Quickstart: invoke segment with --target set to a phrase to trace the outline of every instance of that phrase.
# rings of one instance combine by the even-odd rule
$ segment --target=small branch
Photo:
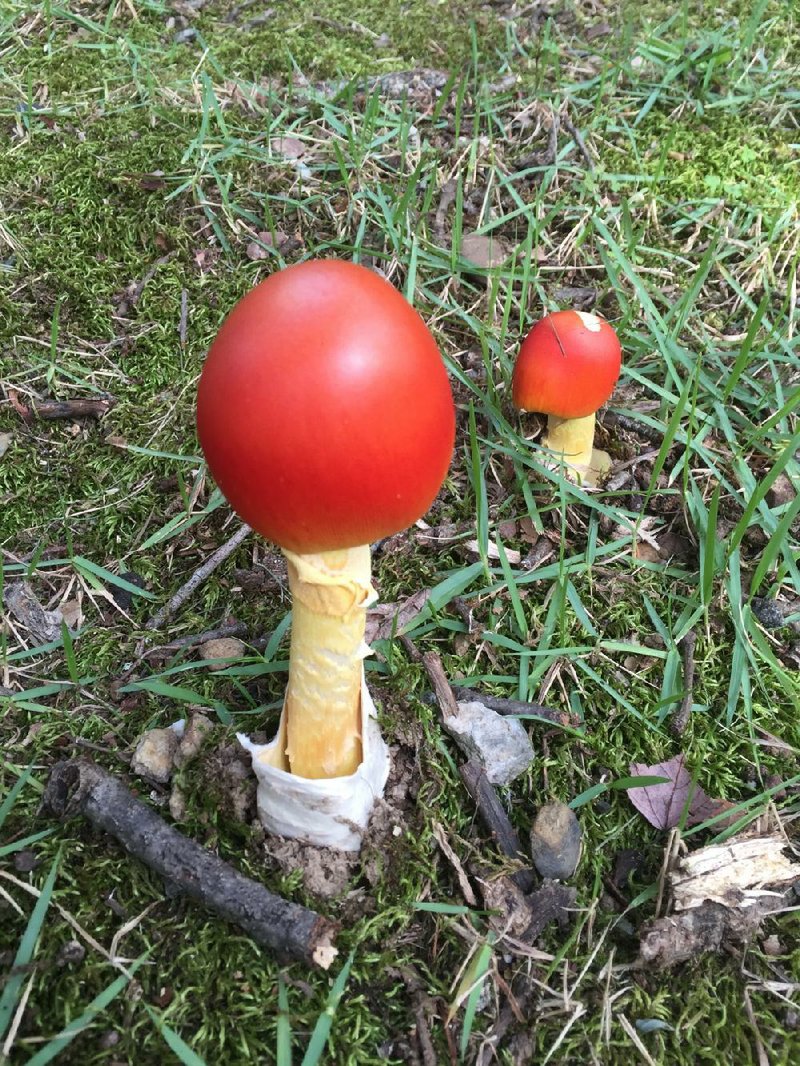
[[[446,224],[447,214],[456,197],[457,187],[457,181],[454,179],[449,179],[443,186],[441,191],[439,203],[433,220],[432,227],[433,233],[437,240],[443,241],[446,234]]]
[[[33,414],[37,417],[44,420],[53,420],[73,418],[85,418],[100,419],[117,403],[116,398],[108,396],[104,398],[78,399],[62,401],[35,401],[32,405]]]
[[[694,656],[697,637],[694,630],[689,630],[681,642],[681,648],[683,659],[683,670],[684,694],[680,705],[673,717],[671,725],[673,733],[679,736],[683,734],[688,723],[693,703],[693,688],[695,669],[695,660]]]
[[[617,427],[634,434],[651,443],[660,446],[663,441],[664,434],[656,428],[624,414],[610,410],[605,410],[599,420],[602,427]]]
[[[444,717],[455,717],[458,713],[457,702],[449,682],[446,676],[438,653],[432,651],[425,653],[422,657],[422,661],[432,685],[441,711]]]
[[[251,528],[244,523],[232,537],[218,549],[211,556],[155,615],[150,618],[144,627],[148,630],[157,629],[183,605],[205,581],[217,567],[233,553],[251,532]]]
[[[179,338],[181,347],[185,349],[186,343],[188,311],[188,291],[184,288],[181,293],[181,306],[179,324]]]
[[[52,770],[45,790],[42,811],[60,818],[81,815],[97,827],[113,835],[129,853],[168,880],[171,886],[197,900],[227,920],[241,927],[258,944],[273,950],[282,958],[301,961],[311,966],[327,969],[338,952],[333,946],[337,925],[313,911],[275,895],[163,821],[151,808],[136,798],[121,781],[88,760],[74,759],[58,763]]]
[[[464,784],[477,806],[478,812],[501,852],[508,857],[519,861],[523,853],[519,837],[512,825],[495,789],[488,780],[484,770],[475,762],[469,760],[458,768]],[[533,888],[534,879],[530,869],[524,869],[516,872],[511,878],[523,892],[528,892]]]
[[[582,724],[578,718],[571,712],[548,707],[529,702],[493,696],[473,689],[460,687],[453,687],[452,691],[458,701],[467,702],[479,702],[490,709],[502,715],[517,715],[534,716],[558,726],[576,727]]]
[[[587,167],[591,172],[594,168],[594,161],[588,150],[582,134],[569,117],[565,106],[560,115],[561,123],[566,131],[573,139],[580,153],[583,157]]]
[[[133,662],[119,675],[112,682],[117,688],[125,684],[138,667],[151,656],[160,653],[167,653],[199,645],[212,640],[234,637],[243,637],[247,635],[248,627],[243,623],[236,623],[197,634],[193,634],[177,638],[164,644],[146,648],[143,641]]]

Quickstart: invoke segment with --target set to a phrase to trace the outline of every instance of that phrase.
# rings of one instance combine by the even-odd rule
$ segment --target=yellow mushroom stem
[[[286,746],[287,770],[304,778],[333,778],[353,774],[362,761],[360,692],[364,657],[369,652],[364,640],[367,607],[375,599],[370,570],[370,550],[368,545],[345,550],[312,554],[296,554],[284,549],[293,601],[289,677],[285,700]]]
[[[595,413],[581,418],[565,419],[552,415],[548,416],[548,428],[543,443],[547,448],[561,456],[564,463],[576,473],[583,485],[596,486],[598,482],[611,468],[611,457],[604,451],[593,448],[595,424]]]

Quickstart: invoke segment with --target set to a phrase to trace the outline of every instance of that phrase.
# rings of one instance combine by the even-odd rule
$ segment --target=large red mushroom
[[[513,401],[518,410],[548,414],[548,427],[543,443],[573,471],[584,485],[595,486],[612,464],[607,452],[593,448],[596,411],[610,398],[621,369],[621,346],[614,330],[605,320],[593,314],[571,310],[563,310],[545,316],[532,329],[521,345],[512,377]]]
[[[210,349],[198,386],[197,431],[211,472],[231,505],[250,526],[283,549],[287,561],[293,609],[289,675],[277,759],[282,769],[305,779],[331,779],[354,774],[362,760],[362,684],[366,607],[375,598],[370,581],[370,542],[405,529],[427,511],[445,478],[453,450],[455,426],[454,406],[446,372],[435,342],[420,316],[388,282],[367,268],[344,261],[308,261],[276,273],[250,291],[228,315]]]

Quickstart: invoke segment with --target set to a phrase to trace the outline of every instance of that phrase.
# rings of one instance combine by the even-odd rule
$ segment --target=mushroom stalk
[[[548,428],[544,443],[546,447],[561,456],[565,464],[579,475],[583,484],[596,485],[599,477],[608,472],[611,466],[610,456],[604,451],[593,448],[593,443],[596,417],[594,413],[584,417],[567,419],[552,415],[548,415]]]
[[[311,779],[344,777],[356,772],[362,760],[361,715],[361,683],[364,657],[369,650],[364,642],[367,606],[376,598],[370,582],[370,549],[366,546],[314,554],[296,554],[284,549],[293,603],[289,676],[285,701],[287,766],[292,774]]]

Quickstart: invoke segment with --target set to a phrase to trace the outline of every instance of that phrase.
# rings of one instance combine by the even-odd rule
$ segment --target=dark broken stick
[[[675,713],[671,723],[672,731],[679,736],[683,734],[688,723],[693,703],[693,687],[695,668],[695,658],[696,634],[694,630],[689,630],[681,642],[681,648],[683,660],[683,670],[684,694],[680,705]]]
[[[492,696],[473,689],[455,686],[452,690],[457,700],[464,702],[478,702],[502,715],[532,716],[536,719],[540,719],[561,726],[575,727],[581,724],[579,719],[570,712],[552,708],[524,701]]]
[[[125,670],[114,679],[112,683],[117,689],[127,682],[130,677],[134,674],[140,665],[154,655],[161,653],[165,654],[205,643],[213,640],[246,636],[249,628],[243,623],[233,623],[233,624],[182,637],[176,638],[162,645],[157,645],[147,648],[143,640],[137,651],[135,658]]]
[[[145,627],[148,631],[157,629],[183,605],[216,569],[223,562],[235,551],[251,532],[251,528],[244,523],[232,537],[213,553],[211,557],[201,566],[196,570],[192,576],[159,611],[147,621]]]
[[[59,818],[82,815],[99,828],[113,835],[128,852],[166,879],[177,890],[197,900],[227,920],[239,926],[259,945],[271,949],[283,959],[301,961],[310,966],[328,969],[338,952],[333,945],[338,926],[312,910],[275,895],[163,821],[151,808],[136,798],[121,781],[88,760],[73,759],[58,763],[52,770],[45,789],[42,810]]]
[[[36,417],[45,420],[53,420],[73,418],[87,418],[100,419],[117,403],[116,399],[111,397],[104,398],[78,399],[63,401],[42,401],[33,403],[32,410]]]
[[[495,789],[489,781],[483,768],[471,759],[459,767],[459,771],[466,788],[475,802],[480,816],[502,853],[512,859],[519,860],[523,854],[520,839],[512,825]],[[535,884],[531,869],[522,869],[513,874],[511,878],[523,892],[530,892]]]

